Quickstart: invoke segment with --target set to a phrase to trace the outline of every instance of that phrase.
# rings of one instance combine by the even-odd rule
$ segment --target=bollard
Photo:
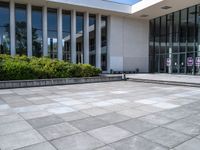
[[[125,71],[123,74],[122,72],[122,80],[126,81],[127,80]]]

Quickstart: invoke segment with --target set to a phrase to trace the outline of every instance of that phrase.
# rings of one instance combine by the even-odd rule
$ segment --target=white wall
[[[110,69],[112,69],[116,71],[133,71],[137,68],[139,68],[140,72],[148,72],[149,54],[149,48],[148,44],[149,34],[149,25],[148,21],[144,20],[133,19],[115,16],[110,16],[111,20],[110,37],[111,35],[110,44]]]

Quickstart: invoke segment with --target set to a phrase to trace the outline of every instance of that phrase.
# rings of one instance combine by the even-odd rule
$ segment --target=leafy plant
[[[26,56],[14,56],[14,57],[7,55],[0,55],[0,80],[14,80],[35,79],[40,79],[61,78],[82,77],[90,77],[99,75],[101,72],[101,70],[94,67],[88,64],[74,64],[67,62],[57,60],[53,60],[45,57],[37,58],[35,57],[29,58]]]

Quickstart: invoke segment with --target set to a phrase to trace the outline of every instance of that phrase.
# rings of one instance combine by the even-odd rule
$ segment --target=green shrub
[[[30,58],[26,56],[14,56],[14,57],[7,55],[0,55],[0,80],[14,80],[35,79],[41,79],[60,78],[81,77],[90,77],[99,75],[101,72],[101,70],[94,67],[88,64],[73,64],[66,62],[57,60],[53,60],[45,57],[39,58],[34,57]]]

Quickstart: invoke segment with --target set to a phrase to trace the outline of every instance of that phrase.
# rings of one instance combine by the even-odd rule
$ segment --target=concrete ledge
[[[144,79],[138,79],[130,78],[128,79],[129,81],[138,82],[146,83],[161,84],[169,85],[182,86],[197,87],[200,87],[200,84],[196,83],[191,83],[183,82],[169,81],[156,80]]]
[[[120,76],[99,76],[97,77],[76,78],[66,78],[50,79],[46,79],[28,80],[16,80],[4,81],[0,81],[0,89],[18,88],[32,87],[49,86],[62,85],[75,84],[92,83],[103,82],[120,81],[122,80],[122,77]]]

